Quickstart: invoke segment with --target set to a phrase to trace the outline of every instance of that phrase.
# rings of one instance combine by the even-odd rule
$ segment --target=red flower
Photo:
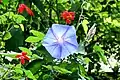
[[[26,52],[22,52],[21,54],[16,55],[16,58],[19,58],[21,63],[21,64],[25,64],[25,60],[29,60],[28,61],[31,59],[27,56],[27,53]]]
[[[24,10],[28,11],[27,12],[30,16],[34,16],[34,14],[31,9],[24,4],[19,4],[18,13],[23,13]]]
[[[66,23],[69,24],[71,23],[71,20],[70,19],[66,19]]]
[[[75,17],[75,13],[73,12],[63,11],[65,12],[61,13],[61,17],[65,20],[67,24],[70,24],[72,19],[73,21]]]
[[[23,13],[23,12],[25,9],[26,5],[24,4],[20,4],[18,10],[19,13]]]

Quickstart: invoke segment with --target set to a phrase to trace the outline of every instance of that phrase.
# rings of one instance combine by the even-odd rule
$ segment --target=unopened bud
[[[89,30],[87,36],[87,40],[90,40],[94,35],[96,31],[96,27],[94,26],[97,24],[93,24],[93,25]]]

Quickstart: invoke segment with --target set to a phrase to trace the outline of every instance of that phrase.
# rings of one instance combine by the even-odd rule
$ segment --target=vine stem
[[[77,23],[76,30],[78,30],[78,28],[81,23],[80,24],[81,17],[83,14],[83,5],[87,2],[83,0],[83,2],[81,6],[81,14],[79,16],[78,22]]]

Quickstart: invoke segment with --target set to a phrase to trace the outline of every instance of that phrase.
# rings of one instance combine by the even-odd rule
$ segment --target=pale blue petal
[[[63,36],[63,38],[68,38],[74,36],[76,36],[76,31],[74,27],[75,26],[69,26],[69,28]],[[75,39],[76,39],[76,38],[75,37]]]
[[[57,40],[47,37],[45,37],[42,43],[43,46],[49,46],[57,42]]]
[[[78,44],[76,38],[76,36],[72,36],[70,37],[69,37],[64,40],[65,42],[66,44],[66,42],[72,45],[76,46],[76,48],[78,48]]]
[[[62,47],[59,45],[57,45],[55,49],[53,51],[51,55],[55,58],[60,59],[61,59],[62,52],[61,54],[62,50]]]
[[[53,24],[52,27],[53,33],[58,37],[62,37],[64,33],[66,33],[67,30],[68,32],[69,26],[67,25],[63,25],[57,24]]]
[[[65,45],[66,50],[68,50],[69,54],[72,54],[76,52],[78,48],[78,46],[74,44],[72,44],[68,42],[64,42],[64,47]]]
[[[62,45],[58,45],[53,51],[53,53],[51,54],[54,58],[61,59],[62,59],[70,55],[71,54],[66,47],[67,46]]]
[[[65,58],[71,54],[71,52],[69,52],[69,50],[65,47],[67,46],[63,45],[62,46],[61,58],[60,56],[61,59]]]
[[[52,56],[52,57],[56,58],[60,57],[59,56],[60,50],[59,49],[59,45],[55,44],[56,45],[45,46],[45,47],[47,50]],[[57,57],[57,56],[58,56],[59,57]]]
[[[47,33],[45,37],[46,38],[51,38],[56,40],[56,35],[54,34],[52,29],[50,28]]]

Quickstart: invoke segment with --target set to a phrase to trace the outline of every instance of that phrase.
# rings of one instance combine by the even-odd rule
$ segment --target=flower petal
[[[71,24],[71,20],[70,19],[66,19],[66,24]]]
[[[64,35],[63,37],[64,39],[69,38],[75,36],[76,37],[76,31],[74,26],[69,26],[69,30],[67,30],[67,31]],[[75,39],[76,39],[77,38],[75,38]]]
[[[49,46],[55,44],[56,44],[57,40],[49,38],[50,37],[45,37],[42,43],[43,46]]]
[[[34,16],[34,14],[31,9],[26,6],[25,8],[27,12],[30,16]]]
[[[50,28],[47,33],[46,36],[48,38],[50,38],[56,40],[57,38],[52,29]]]
[[[49,46],[45,46],[45,47],[49,53],[50,53],[52,57],[59,59],[60,57],[60,47],[57,43],[56,45]]]
[[[50,54],[55,58],[60,59],[61,59],[62,52],[61,54],[62,50],[62,47],[59,45],[58,45],[54,48],[53,53]]]
[[[71,54],[71,52],[67,49],[65,45],[62,45],[61,58],[60,56],[61,59],[65,58]]]
[[[25,60],[24,59],[20,59],[21,64],[25,64]]]
[[[78,44],[76,38],[76,36],[72,36],[70,37],[65,39],[65,43],[71,44],[72,45],[77,47],[75,48],[78,48]]]
[[[24,58],[24,59],[29,61],[31,59],[29,57],[25,55]]]
[[[19,54],[15,56],[17,57],[15,58],[19,58],[23,55]]]
[[[69,53],[70,51],[70,55],[71,54],[75,53],[76,50],[77,52],[78,46],[69,42],[65,42],[64,45],[66,49],[66,51],[67,49]]]
[[[22,56],[27,55],[27,53],[26,52],[22,52]]]
[[[56,36],[57,38],[62,37],[63,34],[69,29],[69,25],[65,25],[57,24],[53,24],[52,27],[53,32]]]

